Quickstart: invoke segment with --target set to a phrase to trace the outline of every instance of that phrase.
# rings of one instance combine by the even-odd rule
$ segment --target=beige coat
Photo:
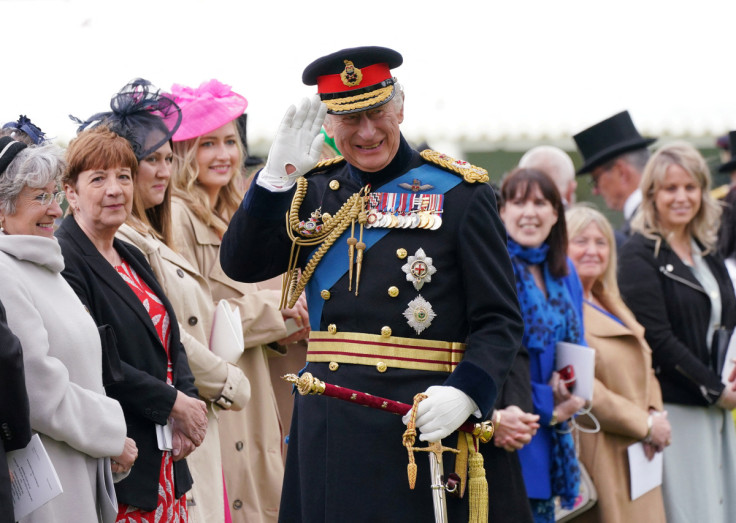
[[[630,484],[627,451],[628,446],[646,437],[649,407],[662,410],[661,391],[651,365],[651,350],[645,340],[643,327],[636,322],[628,309],[607,303],[606,307],[629,326],[624,327],[586,302],[583,311],[585,334],[587,344],[596,350],[595,377],[592,412],[601,424],[601,431],[596,434],[580,433],[580,457],[595,483],[599,498],[597,505],[574,521],[579,522],[595,521],[609,523],[619,522],[626,523],[638,521],[652,523],[666,521],[660,487],[656,488],[634,501],[630,501]]]
[[[208,282],[215,302],[224,299],[241,310],[246,349],[237,364],[250,380],[252,394],[249,406],[239,413],[224,413],[220,417],[221,438],[225,475],[233,522],[244,523],[277,522],[284,469],[282,453],[283,435],[280,419],[269,372],[268,350],[264,345],[286,337],[286,329],[279,307],[279,291],[262,290],[255,284],[236,282],[226,276],[219,263],[219,248],[221,240],[215,232],[200,221],[181,199],[173,198],[172,203],[172,217],[178,250],[195,266]]]
[[[241,410],[249,400],[250,386],[242,371],[234,365],[227,363],[210,351],[208,347],[213,314],[215,309],[207,282],[187,260],[153,236],[144,236],[126,224],[119,229],[117,237],[134,245],[143,252],[173,307],[179,321],[181,337],[200,396],[208,402],[208,426],[205,441],[186,459],[194,481],[193,487],[187,494],[190,523],[224,523],[224,499],[218,419],[217,413],[232,400],[232,410]],[[227,400],[220,399],[224,393]]]

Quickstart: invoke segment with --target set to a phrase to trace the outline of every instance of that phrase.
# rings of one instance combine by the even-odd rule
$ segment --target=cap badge
[[[344,71],[340,74],[343,84],[349,87],[353,87],[359,85],[361,82],[363,77],[362,73],[360,69],[355,67],[351,60],[344,60],[345,66]]]

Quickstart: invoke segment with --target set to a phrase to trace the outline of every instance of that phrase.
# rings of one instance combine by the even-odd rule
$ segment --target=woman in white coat
[[[103,388],[101,340],[96,325],[74,292],[61,275],[64,263],[59,246],[53,235],[54,220],[61,216],[62,193],[57,189],[64,166],[61,149],[52,145],[28,148],[8,137],[0,138],[0,270],[3,276],[0,299],[6,306],[8,325],[21,341],[30,407],[31,428],[38,434],[62,483],[63,493],[21,520],[34,523],[115,521],[117,507],[111,472],[124,473],[130,470],[137,455],[135,443],[126,436],[126,425],[121,406],[117,401],[106,396]]]

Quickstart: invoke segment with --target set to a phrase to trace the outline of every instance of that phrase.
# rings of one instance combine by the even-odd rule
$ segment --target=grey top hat
[[[643,138],[634,125],[630,115],[628,111],[623,111],[588,128],[573,136],[577,146],[583,158],[584,162],[577,172],[578,175],[584,174],[590,171],[621,154],[634,150],[644,148],[657,140],[657,138]]]

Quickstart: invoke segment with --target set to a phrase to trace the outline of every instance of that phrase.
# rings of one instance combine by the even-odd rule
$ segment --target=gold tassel
[[[466,434],[468,439],[469,455],[468,465],[469,465],[468,483],[469,505],[469,523],[488,523],[489,502],[488,487],[483,457],[477,449],[478,442],[472,435]]]
[[[359,286],[361,274],[363,255],[367,245],[363,241],[363,236],[364,226],[367,221],[367,215],[363,207],[360,211],[358,219],[359,223],[359,240],[356,245],[357,255],[356,287],[355,296],[358,296]]]
[[[469,447],[468,439],[462,431],[458,436],[457,445],[458,454],[456,455],[455,462],[455,473],[460,479],[460,483],[458,486],[460,499],[464,497],[467,484],[468,461]]]
[[[357,240],[354,236],[354,230],[355,220],[352,220],[351,225],[351,236],[347,240],[348,245],[349,265],[349,291],[353,290],[352,289],[353,270],[354,260],[355,247]]]
[[[412,457],[412,461],[407,466],[407,470],[409,485],[410,490],[414,490],[416,484],[417,472],[417,466],[413,459],[413,454]]]
[[[427,397],[424,393],[415,395],[413,405],[410,414],[410,418],[405,431],[402,437],[402,443],[407,449],[409,461],[407,468],[408,480],[410,489],[414,489],[416,484],[417,472],[417,466],[415,462],[415,458],[413,453],[415,449],[413,447],[417,433],[415,426],[417,409],[420,402]]]

